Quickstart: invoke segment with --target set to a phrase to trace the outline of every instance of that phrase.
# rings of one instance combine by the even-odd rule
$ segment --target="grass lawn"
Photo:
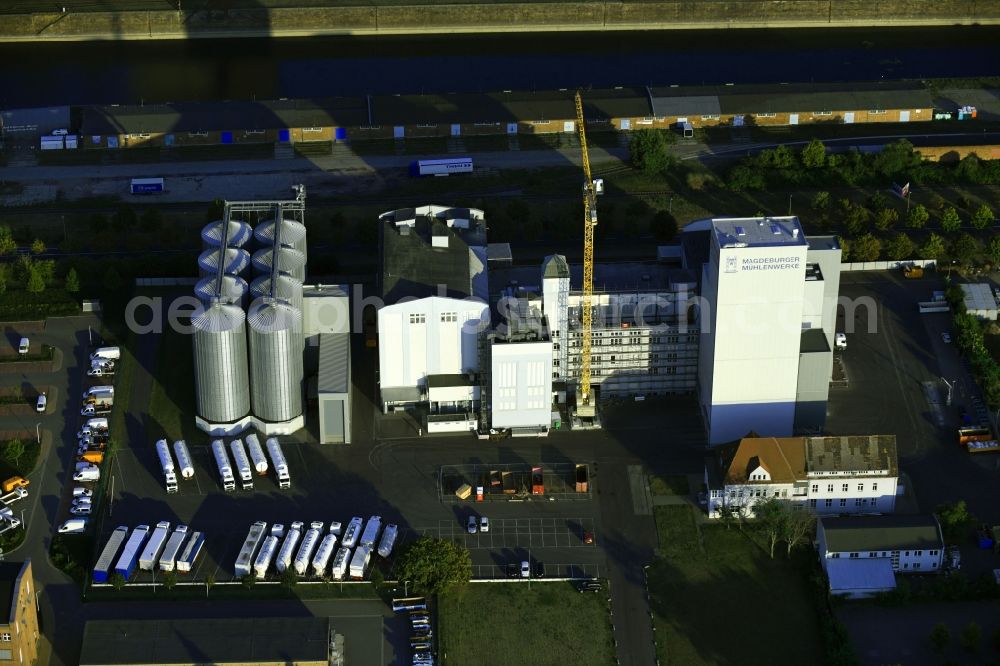
[[[688,478],[682,475],[655,475],[650,478],[650,491],[653,496],[668,496],[675,495],[686,496],[690,494],[690,490]]]
[[[157,356],[156,371],[153,375],[148,412],[151,436],[157,438],[164,436],[169,440],[188,439],[197,432],[193,419],[195,414],[192,336],[173,331],[168,325],[161,337]]]
[[[568,582],[535,583],[530,588],[524,583],[472,584],[461,594],[449,594],[440,599],[439,609],[440,629],[440,652],[443,664],[489,666],[506,666],[512,664],[529,664],[533,666],[563,666],[567,664],[585,664],[592,666],[614,663],[614,648],[606,600],[602,594],[580,594]]]
[[[818,619],[805,578],[799,569],[780,554],[772,561],[763,549],[735,527],[729,529],[717,524],[696,528],[691,507],[657,507],[655,515],[662,555],[647,571],[658,642],[660,664],[814,664],[822,661],[822,643]]]

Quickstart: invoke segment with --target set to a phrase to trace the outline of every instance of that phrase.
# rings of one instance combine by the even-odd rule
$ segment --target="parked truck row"
[[[212,451],[221,485],[225,492],[235,491],[238,477],[241,489],[251,491],[254,487],[254,476],[267,476],[269,470],[273,470],[277,484],[282,489],[290,489],[291,483],[287,461],[280,444],[276,438],[268,438],[266,442],[267,458],[257,436],[252,433],[241,439],[234,439],[229,443],[228,452],[225,442],[221,439],[213,440],[211,444]]]
[[[205,540],[203,533],[189,530],[188,526],[180,524],[171,529],[169,521],[160,521],[152,528],[144,524],[131,529],[127,526],[119,526],[113,531],[101,552],[92,571],[93,583],[109,583],[111,575],[118,574],[127,582],[139,571],[159,571],[165,573],[175,572],[181,574],[190,573],[203,549]]]
[[[252,576],[261,579],[267,578],[272,566],[279,576],[291,571],[296,575],[320,578],[363,580],[368,573],[373,552],[386,559],[390,556],[398,535],[398,526],[388,524],[383,532],[381,517],[372,515],[366,523],[361,517],[354,517],[342,533],[342,523],[335,521],[328,524],[322,521],[313,521],[307,525],[300,520],[291,523],[287,530],[283,524],[277,523],[268,528],[265,522],[259,521],[252,524],[237,556],[233,570],[237,578]]]

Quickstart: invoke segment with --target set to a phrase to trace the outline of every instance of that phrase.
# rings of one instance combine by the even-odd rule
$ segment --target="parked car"
[[[534,578],[540,578],[544,577],[545,573],[545,569],[544,564],[540,562],[536,562],[534,569]]]
[[[529,562],[525,560],[521,562],[520,569],[520,578],[530,578],[530,566]]]
[[[91,512],[91,506],[87,505],[81,506],[74,506],[70,508],[70,513],[74,515],[81,516],[89,516]]]
[[[89,489],[82,487],[75,487],[73,490],[73,497],[92,497],[93,491]]]
[[[47,398],[44,392],[38,396],[36,404],[36,411],[43,414],[46,410],[47,404]]]
[[[85,518],[74,518],[66,521],[59,526],[58,532],[62,534],[76,534],[83,533],[86,529],[89,521]]]
[[[946,332],[942,332],[941,337],[942,341],[946,344],[950,344],[952,340],[950,333]]]
[[[469,534],[475,534],[477,531],[477,521],[476,516],[472,515],[474,516],[469,516],[467,524],[467,529]]]
[[[29,354],[30,344],[29,338],[23,336],[20,341],[18,350],[19,354],[23,356]]]
[[[579,593],[588,592],[598,592],[603,589],[602,585],[596,580],[586,580],[578,583],[576,587]]]
[[[594,543],[594,536],[593,532],[585,531],[583,534],[583,542],[588,545]]]
[[[489,518],[483,515],[480,519],[480,524],[479,528],[482,533],[489,533]]]

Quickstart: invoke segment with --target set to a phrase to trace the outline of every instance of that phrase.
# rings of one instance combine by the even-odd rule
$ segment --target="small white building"
[[[821,517],[817,526],[817,547],[821,564],[829,577],[831,594],[853,597],[862,597],[895,588],[895,573],[937,573],[942,570],[944,558],[944,541],[939,522],[933,514],[913,515]]]
[[[752,517],[754,504],[767,499],[780,499],[819,514],[893,513],[895,507],[898,467],[895,436],[864,436],[776,438],[748,437],[733,445],[719,447],[718,456],[706,466],[706,484],[709,489],[708,516],[717,519],[725,510]]]
[[[967,313],[976,317],[981,320],[996,321],[998,317],[998,307],[996,298],[989,284],[983,283],[963,283],[959,285],[962,290],[964,303]]]

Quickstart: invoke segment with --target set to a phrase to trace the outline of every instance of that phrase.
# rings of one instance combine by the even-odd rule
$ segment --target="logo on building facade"
[[[738,258],[735,256],[726,256],[725,271],[727,273],[734,273],[739,270],[738,263]]]

